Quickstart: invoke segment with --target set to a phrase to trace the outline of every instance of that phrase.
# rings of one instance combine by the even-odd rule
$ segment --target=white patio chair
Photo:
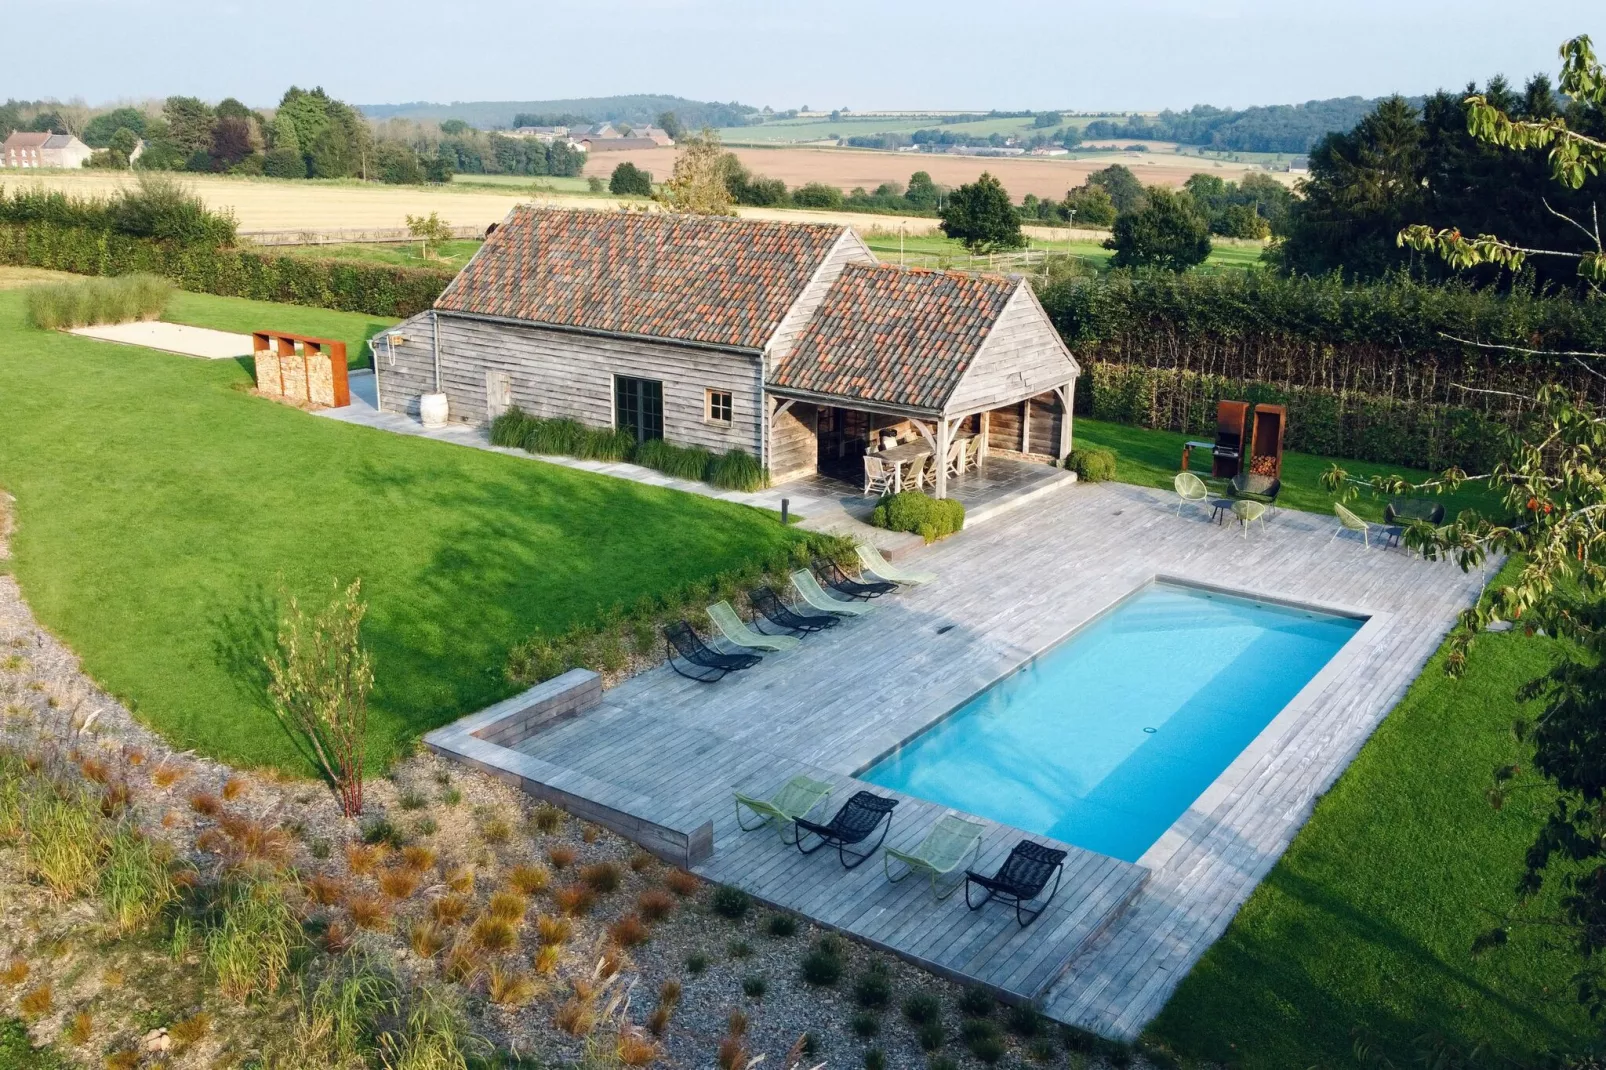
[[[964,440],[964,462],[967,467],[973,470],[979,469],[982,440],[979,434]]]
[[[955,440],[949,447],[946,463],[949,476],[957,477],[963,473],[965,465],[965,444],[963,440]]]
[[[930,455],[922,455],[909,462],[908,469],[901,482],[903,490],[922,490],[928,478],[934,480],[934,476],[931,470],[931,460]]]
[[[871,454],[866,454],[864,458],[865,485],[864,496],[890,494],[895,492],[896,468]]]

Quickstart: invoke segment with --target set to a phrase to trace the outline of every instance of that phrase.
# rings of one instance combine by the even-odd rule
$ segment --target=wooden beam
[[[937,447],[936,438],[930,425],[923,421],[911,418],[910,423],[922,437],[935,453]]]
[[[777,419],[788,411],[795,404],[795,399],[786,399],[777,403],[771,414],[772,419]],[[772,395],[771,399],[772,403],[778,401]]]
[[[988,456],[989,451],[990,425],[990,410],[984,410],[980,415],[979,426],[980,442],[978,450],[978,457],[984,459]]]
[[[1057,456],[1060,461],[1064,461],[1071,450],[1072,399],[1074,395],[1074,380],[1061,387],[1056,387],[1055,392],[1059,397],[1062,407],[1062,416]]]
[[[939,419],[934,452],[936,465],[935,498],[941,500],[947,498],[947,455],[950,438],[949,422],[945,419]]]
[[[1030,454],[1030,427],[1031,399],[1027,398],[1022,403],[1021,440],[1020,452],[1024,455]]]

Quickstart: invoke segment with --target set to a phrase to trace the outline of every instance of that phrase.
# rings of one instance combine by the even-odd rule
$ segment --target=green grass
[[[0,1070],[65,1070],[70,1064],[52,1048],[34,1048],[24,1023],[16,1018],[0,1018]]]
[[[349,367],[366,367],[370,363],[366,340],[398,321],[393,319],[365,314],[177,291],[170,298],[161,318],[165,321],[245,334],[259,329],[274,329],[291,333],[331,338],[346,342]]]
[[[590,190],[587,178],[578,176],[570,177],[544,175],[476,174],[454,174],[451,184],[453,188],[490,188],[500,193],[506,193],[510,188],[522,191],[538,187],[563,194],[588,194]]]
[[[910,257],[908,263],[934,267],[929,257],[949,258],[948,266],[960,269],[985,268],[985,257],[974,260],[959,241],[934,234],[904,236],[902,243],[903,252]],[[1231,245],[1218,241],[1204,265],[1194,270],[1241,270],[1258,265],[1263,248],[1259,245]],[[1028,247],[1073,255],[1088,261],[1100,269],[1106,268],[1113,253],[1096,240],[1048,240],[1029,238]],[[866,243],[881,261],[899,263],[900,241],[896,233],[889,235],[879,232],[864,236]]]
[[[0,293],[0,393],[8,408],[0,427],[0,484],[17,497],[12,569],[39,620],[81,655],[85,669],[175,744],[243,765],[267,764],[305,774],[310,768],[261,703],[259,643],[280,581],[299,594],[328,592],[333,579],[360,576],[371,608],[363,630],[376,662],[369,749],[376,765],[404,751],[424,731],[504,697],[512,690],[501,675],[508,649],[538,628],[556,632],[611,605],[662,593],[745,563],[793,538],[768,515],[746,507],[463,447],[340,424],[248,395],[248,376],[237,363],[199,361],[23,327],[21,293]],[[289,327],[303,310],[267,306],[271,323]]]
[[[1550,1048],[1578,1050],[1594,1032],[1567,985],[1577,960],[1547,944],[1548,933],[1518,927],[1510,946],[1473,958],[1472,940],[1505,913],[1546,800],[1537,788],[1495,811],[1482,795],[1494,767],[1521,758],[1509,728],[1521,709],[1514,696],[1518,686],[1546,670],[1556,653],[1553,641],[1510,633],[1480,637],[1466,677],[1451,679],[1436,656],[1315,812],[1309,823],[1150,1027],[1148,1036],[1185,1057],[1250,1070],[1355,1067],[1355,1029],[1371,1035],[1396,1066],[1415,1066],[1415,1037],[1435,1033],[1465,1050],[1484,1044],[1489,1055],[1514,1057],[1534,1066],[1533,1054]],[[1538,905],[1554,907],[1553,891]],[[1491,1057],[1483,1065],[1509,1065]]]
[[[1165,431],[1151,430],[1079,417],[1074,421],[1074,439],[1076,447],[1112,449],[1117,455],[1116,480],[1169,490],[1179,469],[1183,443],[1194,436]],[[1302,453],[1285,452],[1281,477],[1283,488],[1278,499],[1278,506],[1332,515],[1335,498],[1320,485],[1320,476],[1335,459]],[[1468,484],[1455,492],[1440,497],[1450,518],[1469,507],[1498,516],[1502,509],[1499,499],[1480,484]],[[1417,482],[1433,477],[1433,473],[1399,466],[1340,459],[1339,464],[1355,478],[1367,479],[1379,474],[1397,474]],[[1364,487],[1357,498],[1348,505],[1362,517],[1380,522],[1386,501]],[[1189,468],[1209,480],[1210,454],[1200,449],[1191,456]]]
[[[478,239],[465,239],[445,242],[431,250],[431,256],[425,259],[419,242],[399,243],[359,243],[270,247],[270,251],[311,258],[328,258],[389,265],[456,271],[461,269],[484,242]]]

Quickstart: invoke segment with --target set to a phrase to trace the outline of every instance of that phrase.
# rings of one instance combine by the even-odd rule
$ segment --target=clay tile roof
[[[15,131],[4,140],[4,147],[11,148],[42,148],[52,135],[48,133]]]
[[[848,265],[771,379],[776,387],[940,411],[1019,284],[1018,279],[855,263]]]
[[[845,227],[681,215],[539,209],[523,205],[501,226],[437,300],[435,308],[607,332],[755,349],[764,347]]]

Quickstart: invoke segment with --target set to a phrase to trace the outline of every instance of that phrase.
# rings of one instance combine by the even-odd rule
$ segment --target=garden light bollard
[[[781,501],[781,522],[784,527],[788,525],[789,509],[789,499],[784,497]]]

